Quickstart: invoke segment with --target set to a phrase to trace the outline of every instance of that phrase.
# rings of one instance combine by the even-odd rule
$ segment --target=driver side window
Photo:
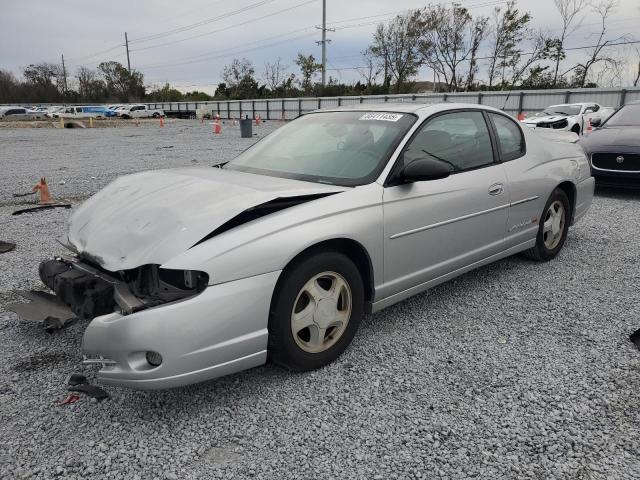
[[[488,129],[482,113],[478,111],[463,111],[439,115],[429,121],[421,128],[408,146],[404,153],[404,164],[419,158],[431,158],[446,163],[453,173],[474,169],[489,165],[494,162],[492,147]]]

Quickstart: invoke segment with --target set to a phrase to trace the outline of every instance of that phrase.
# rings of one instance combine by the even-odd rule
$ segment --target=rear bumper
[[[218,285],[210,286],[198,295],[187,299],[126,315],[114,313],[95,318],[89,325],[84,335],[82,349],[87,363],[104,363],[98,374],[98,380],[102,383],[140,389],[164,389],[195,383],[233,373],[265,363],[267,358],[268,318],[272,295],[280,272],[273,272]],[[154,367],[145,360],[146,351],[159,352],[162,357],[161,365]]]

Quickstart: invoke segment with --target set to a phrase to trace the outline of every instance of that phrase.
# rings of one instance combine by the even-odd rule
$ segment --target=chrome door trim
[[[493,212],[504,209],[510,207],[510,204],[506,204],[500,206],[485,210],[469,214],[459,217],[452,219],[439,222],[433,224],[402,232],[392,235],[388,238],[394,239],[421,232],[427,230],[435,228],[453,223],[471,218]]]
[[[514,206],[518,205],[532,201],[536,200],[540,197],[536,195],[531,197],[519,200],[510,204],[510,206]]]
[[[496,211],[536,200],[540,197],[538,196],[533,196],[508,204],[477,212],[459,217],[410,230],[392,235],[388,238],[394,239],[428,230],[453,223]]]

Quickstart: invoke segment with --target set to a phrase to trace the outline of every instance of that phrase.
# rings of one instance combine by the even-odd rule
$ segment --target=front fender
[[[382,186],[375,183],[311,201],[252,221],[225,232],[187,250],[162,266],[163,268],[196,269],[208,273],[211,284],[217,284],[274,271],[282,270],[300,252],[320,242],[333,239],[351,239],[361,244],[367,251],[371,259],[374,273],[374,285],[382,277],[382,251],[383,233]]]

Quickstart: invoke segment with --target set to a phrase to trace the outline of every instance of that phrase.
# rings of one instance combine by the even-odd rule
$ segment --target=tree
[[[387,25],[379,24],[375,31],[372,44],[368,49],[371,55],[377,58],[384,75],[384,84],[388,89],[390,81],[394,80],[394,90],[397,94],[405,89],[409,80],[416,75],[422,63],[422,54],[419,46],[423,24],[420,10],[414,10],[402,15],[398,15]]]
[[[274,63],[265,62],[265,69],[262,78],[266,86],[274,93],[280,85],[284,82],[287,76],[286,72],[289,67],[286,64],[285,66],[279,56]]]
[[[574,77],[576,85],[581,88],[585,87],[590,70],[596,65],[603,63],[609,68],[618,69],[620,61],[609,53],[607,49],[610,43],[614,43],[624,38],[624,36],[611,40],[606,40],[607,32],[607,21],[609,17],[615,10],[617,6],[615,0],[604,0],[599,3],[592,5],[592,9],[600,18],[600,30],[597,37],[597,40],[593,47],[587,51],[587,57],[585,61],[577,64],[570,70],[574,70]]]
[[[258,85],[254,77],[255,70],[251,62],[247,58],[240,59],[234,58],[230,64],[224,67],[222,76],[226,87],[228,90],[228,98],[239,99],[255,97],[257,91]]]
[[[362,52],[361,51],[363,67],[356,69],[366,83],[366,89],[369,90],[375,85],[378,77],[382,71],[382,66],[374,53],[372,52],[371,47],[369,47]]]
[[[131,74],[121,63],[114,61],[99,63],[98,69],[103,77],[106,84],[106,88],[109,96],[123,102],[134,101],[144,97],[145,91],[142,73],[132,70]]]
[[[427,63],[438,75],[443,77],[450,91],[457,91],[460,87],[469,88],[477,71],[477,53],[482,41],[486,37],[488,20],[486,17],[480,17],[474,20],[468,10],[455,3],[450,9],[442,5],[430,6],[422,11],[424,30],[420,43],[422,53]],[[461,73],[463,63],[470,61],[470,66],[465,78]]]
[[[75,76],[78,86],[78,94],[81,100],[86,101],[97,102],[101,101],[108,96],[107,90],[104,81],[98,78],[97,72],[86,67],[82,66],[76,72]]]
[[[554,39],[547,45],[546,58],[550,59],[554,62],[553,87],[557,85],[560,62],[566,58],[566,54],[564,49],[566,38],[578,29],[582,25],[583,18],[578,18],[578,16],[585,8],[587,4],[587,0],[554,0],[555,5],[561,17],[562,25],[559,37]]]
[[[176,102],[184,100],[184,95],[180,91],[175,88],[171,87],[168,82],[160,88],[155,88],[149,93],[147,97],[151,100],[162,102]]]
[[[501,74],[501,83],[505,85],[506,73],[509,66],[512,70],[520,59],[521,49],[518,47],[522,44],[527,31],[531,17],[529,13],[521,13],[516,7],[515,0],[510,0],[507,4],[504,10],[500,7],[496,7],[493,13],[492,26],[490,58],[488,64],[488,83],[490,88],[493,84],[494,80]]]
[[[316,74],[321,71],[322,65],[317,63],[313,55],[306,56],[301,53],[299,53],[295,62],[300,68],[302,78],[301,85],[305,95],[311,94],[313,87],[313,79]]]
[[[19,99],[19,91],[20,85],[16,78],[11,72],[4,70],[0,70],[0,103],[11,103]]]
[[[58,101],[64,96],[64,78],[61,66],[50,63],[43,62],[36,64],[32,64],[24,69],[23,75],[30,91],[27,97],[29,101],[53,102]]]

